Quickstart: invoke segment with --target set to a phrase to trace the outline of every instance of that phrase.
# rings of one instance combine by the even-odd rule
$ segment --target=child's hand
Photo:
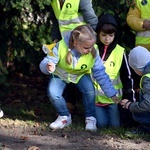
[[[127,99],[123,99],[120,103],[120,104],[123,108],[128,109],[130,104],[133,103]]]
[[[55,64],[51,62],[50,61],[47,65],[47,70],[51,73],[53,73],[55,70]]]
[[[118,104],[120,100],[119,99],[117,96],[114,96],[110,98],[114,101],[114,102]]]
[[[145,20],[143,23],[143,27],[147,30],[150,30],[150,20]]]

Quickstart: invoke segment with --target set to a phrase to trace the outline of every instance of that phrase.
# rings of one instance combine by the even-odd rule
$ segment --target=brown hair
[[[66,55],[66,60],[68,64],[71,64],[72,60],[72,56],[70,50],[71,49],[75,48],[74,47],[74,41],[77,41],[78,43],[82,43],[88,40],[95,40],[96,43],[96,34],[92,28],[88,25],[83,25],[76,27],[71,33],[71,35],[69,39],[69,48],[67,56]],[[91,53],[93,56],[94,58],[96,54],[96,51],[94,47],[93,48],[91,52]]]

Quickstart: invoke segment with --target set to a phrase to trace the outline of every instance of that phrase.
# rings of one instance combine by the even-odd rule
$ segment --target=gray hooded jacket
[[[129,65],[135,70],[142,72],[143,75],[148,74],[150,74],[150,52],[145,48],[140,46],[138,46],[133,49],[133,51],[132,49],[129,55]],[[141,84],[142,88],[139,94],[139,102],[134,102],[130,104],[129,109],[131,112],[136,113],[146,112],[150,112],[150,78],[146,76],[144,76],[141,81]]]
[[[143,77],[142,82],[142,91],[141,89],[139,96],[140,94],[139,101],[140,102],[136,102],[132,103],[129,107],[129,110],[132,112],[150,112],[150,78],[148,77]],[[150,62],[146,67],[143,73],[144,74],[150,73]]]

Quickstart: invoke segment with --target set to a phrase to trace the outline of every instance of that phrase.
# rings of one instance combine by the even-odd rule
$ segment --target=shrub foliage
[[[37,72],[39,69],[38,65],[44,54],[41,50],[42,44],[47,43],[51,43],[51,25],[49,8],[51,0],[47,0],[41,1],[37,0],[31,1],[33,0],[13,0],[9,1],[5,0],[0,0],[0,39],[1,43],[0,50],[0,84],[6,83],[7,79],[6,77],[11,73],[15,73],[20,72],[25,75],[31,75]],[[93,6],[95,11],[98,16],[102,14],[107,12],[112,13],[116,17],[119,27],[120,38],[119,39],[119,44],[129,49],[134,46],[134,34],[126,24],[126,15],[131,4],[132,0],[108,0],[110,1],[102,0],[92,0]]]

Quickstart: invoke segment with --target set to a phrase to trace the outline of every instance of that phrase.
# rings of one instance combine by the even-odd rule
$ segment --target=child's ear
[[[74,41],[74,47],[78,46],[77,45],[77,41]]]

